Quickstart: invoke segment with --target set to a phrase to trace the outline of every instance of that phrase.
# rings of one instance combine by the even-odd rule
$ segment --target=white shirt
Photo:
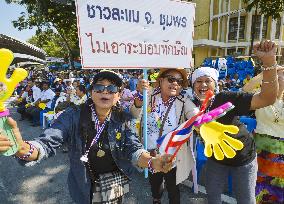
[[[72,90],[70,91],[74,92],[75,88],[71,85],[66,87],[66,91]]]
[[[51,108],[51,106],[52,100],[55,95],[55,93],[50,89],[46,89],[48,90],[44,90],[41,92],[41,96],[40,97],[41,101],[48,100],[49,98],[49,102],[47,103],[46,104],[47,108]]]
[[[35,103],[38,99],[39,99],[41,95],[41,91],[38,87],[34,85],[32,88],[33,94],[33,99]]]
[[[255,113],[257,121],[257,126],[255,130],[255,132],[261,134],[265,134],[276,137],[280,138],[284,138],[284,105],[283,100],[279,100],[277,99],[275,103],[273,105],[269,106],[259,109],[256,110]],[[275,123],[274,121],[276,117],[275,116],[275,111],[277,116],[279,116],[278,123]]]
[[[69,74],[69,79],[73,78],[74,76],[73,72],[71,71]]]
[[[194,97],[193,96],[193,91],[191,87],[188,88],[184,90],[186,95],[187,95],[192,101]]]
[[[86,94],[81,98],[77,96],[71,97],[70,100],[72,102],[76,105],[79,105],[85,103],[87,100],[87,95]]]
[[[162,100],[163,99],[159,97],[154,108],[155,111],[153,112],[148,113],[148,127],[147,131],[148,141],[148,146],[147,146],[149,150],[158,148],[157,147],[157,139],[159,138],[159,134],[160,128],[158,127],[158,123],[162,123],[164,117],[168,107],[163,104]],[[164,135],[168,133],[174,129],[178,126],[177,122],[178,124],[176,113],[175,103],[174,103],[171,108],[169,112],[166,120],[164,125],[162,135]]]
[[[62,103],[66,101],[67,100],[65,95],[61,94],[59,98],[57,100],[55,104],[54,110],[55,108],[56,110],[56,106],[57,107],[59,103]]]

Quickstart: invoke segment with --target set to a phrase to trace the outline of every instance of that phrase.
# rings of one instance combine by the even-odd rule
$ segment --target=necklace
[[[274,116],[274,121],[272,122],[277,123],[279,123],[280,116],[281,118],[283,114],[284,104],[282,101],[282,107],[280,103],[280,109],[276,108],[277,105],[276,103],[276,106],[272,105],[270,106],[273,112]]]
[[[170,107],[171,103],[173,103],[175,101],[176,97],[171,97],[165,102],[163,102],[161,97],[161,103],[156,104],[156,100],[154,97],[154,104],[151,109],[152,109],[152,112],[154,115],[158,128],[161,128],[163,118],[166,116],[167,109]],[[161,106],[163,105],[166,109],[163,111],[161,111]]]

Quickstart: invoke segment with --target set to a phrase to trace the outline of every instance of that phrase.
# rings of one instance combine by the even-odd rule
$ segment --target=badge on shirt
[[[120,140],[121,138],[121,133],[119,132],[117,132],[116,137],[117,140]]]

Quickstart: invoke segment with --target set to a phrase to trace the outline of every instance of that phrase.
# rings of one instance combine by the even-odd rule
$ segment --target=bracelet
[[[278,75],[274,80],[270,81],[264,81],[262,80],[263,85],[264,84],[268,84],[276,82],[278,79]]]
[[[143,101],[143,96],[138,90],[134,96],[134,99],[136,99],[140,101]]]
[[[30,149],[28,153],[20,157],[18,157],[19,159],[24,160],[30,157],[33,153],[35,149],[35,146],[31,143],[28,141],[24,141],[25,143],[30,145]]]
[[[267,71],[275,69],[278,65],[276,62],[275,64],[269,67],[265,67],[262,65],[261,67],[263,71]]]
[[[151,174],[152,173],[153,175],[153,173],[157,173],[156,172],[152,166],[152,158],[153,158],[152,156],[148,162],[148,168]]]

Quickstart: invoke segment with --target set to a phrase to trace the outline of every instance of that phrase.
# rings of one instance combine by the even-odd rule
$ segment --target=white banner
[[[81,59],[83,68],[173,68],[182,67],[187,68],[193,66],[192,57],[194,26],[195,8],[195,4],[187,2],[168,0],[76,0],[78,32],[80,43]]]

